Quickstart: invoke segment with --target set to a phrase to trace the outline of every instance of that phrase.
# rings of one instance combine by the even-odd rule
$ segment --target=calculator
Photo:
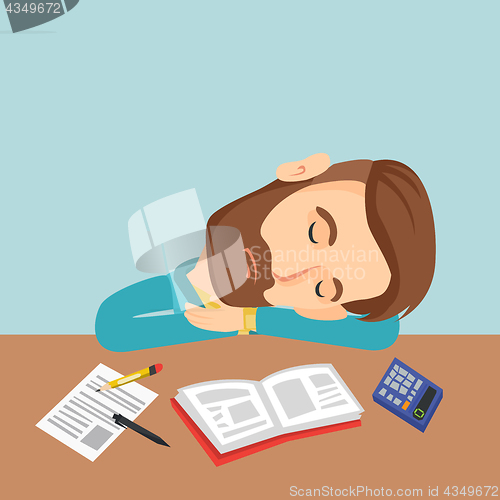
[[[395,357],[373,394],[374,401],[422,432],[424,432],[439,404],[443,396],[442,389]]]

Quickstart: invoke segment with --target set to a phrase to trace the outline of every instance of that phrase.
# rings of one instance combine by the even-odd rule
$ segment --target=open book
[[[223,380],[200,383],[182,388],[172,402],[173,407],[217,466],[286,441],[360,425],[360,415],[364,410],[331,364],[313,364],[286,369],[268,376],[259,382],[243,380]]]

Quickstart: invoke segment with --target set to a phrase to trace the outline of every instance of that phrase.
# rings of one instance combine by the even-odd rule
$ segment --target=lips
[[[281,282],[288,282],[293,280],[299,277],[313,269],[320,267],[321,266],[314,266],[293,274],[292,275],[284,276],[283,277],[279,276],[273,271],[273,275],[275,279]]]

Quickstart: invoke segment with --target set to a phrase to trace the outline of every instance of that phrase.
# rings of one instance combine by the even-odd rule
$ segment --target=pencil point
[[[100,392],[100,389],[98,389],[94,392]]]

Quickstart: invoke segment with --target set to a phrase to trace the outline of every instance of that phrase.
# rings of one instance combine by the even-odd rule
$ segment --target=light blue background
[[[82,0],[74,10],[51,23],[12,36],[6,13],[0,10],[1,264],[0,331],[4,333],[92,333],[98,304],[114,291],[147,277],[134,269],[128,241],[127,222],[132,213],[160,197],[195,186],[206,216],[224,204],[271,181],[278,164],[326,151],[333,161],[361,158],[402,160],[414,169],[427,187],[435,213],[438,249],[436,276],[426,300],[401,324],[404,333],[499,333],[496,310],[498,297],[499,81],[499,1],[469,2],[335,1],[297,2],[201,2]]]

